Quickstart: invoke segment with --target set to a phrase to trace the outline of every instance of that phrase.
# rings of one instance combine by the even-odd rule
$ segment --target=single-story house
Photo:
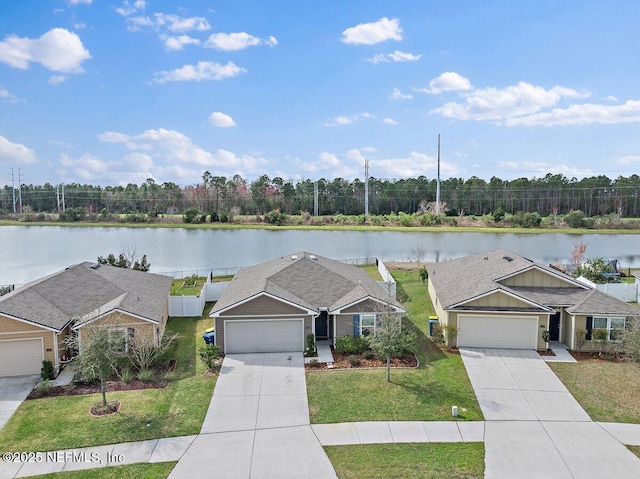
[[[0,377],[33,374],[39,374],[44,360],[50,360],[56,369],[70,354],[64,343],[66,337],[71,334],[79,334],[82,341],[83,331],[89,331],[93,326],[103,325],[122,330],[133,341],[136,337],[153,338],[156,342],[162,337],[168,316],[168,298],[173,278],[160,275],[121,268],[84,262],[30,283],[0,297]]]
[[[379,284],[361,268],[303,251],[240,270],[224,291],[211,312],[215,329],[215,344],[219,346],[222,352],[233,353],[304,351],[306,335],[313,334],[317,339],[334,340],[343,336],[354,336],[374,334],[380,315],[387,313],[399,315],[405,312],[404,308]]]
[[[591,342],[593,329],[605,329],[609,340],[615,340],[617,332],[624,329],[628,318],[640,314],[640,309],[603,293],[556,269],[520,256],[505,249],[488,252],[428,265],[428,290],[437,315],[442,326],[452,325],[458,328],[456,346],[525,349],[545,349],[544,330],[550,331],[550,340],[563,342],[572,349],[576,349],[577,333],[584,334],[587,342],[582,349],[599,348]]]

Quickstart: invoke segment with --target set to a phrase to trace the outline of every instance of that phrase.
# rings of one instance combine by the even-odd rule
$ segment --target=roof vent
[[[502,258],[509,262],[513,261],[513,258],[509,256],[505,256]]]
[[[312,260],[317,260],[317,257],[315,255],[311,255],[308,257]]]
[[[292,255],[291,258],[292,261],[298,259],[298,256],[296,255]]]
[[[99,263],[94,263],[90,265],[90,268],[95,270],[96,268],[97,270],[100,266],[100,264]]]

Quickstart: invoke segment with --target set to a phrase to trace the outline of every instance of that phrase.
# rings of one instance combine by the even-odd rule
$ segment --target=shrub
[[[446,324],[448,325],[444,328],[446,333],[447,347],[450,348],[457,346],[457,339],[459,331],[459,328],[453,324]]]
[[[367,350],[362,353],[362,357],[367,360],[373,359],[375,356],[375,355],[374,351],[371,350]]]
[[[125,367],[120,371],[119,376],[119,377],[122,382],[126,383],[130,382],[133,378],[134,377],[133,373],[131,369],[127,367]]]
[[[575,340],[576,350],[579,351],[583,348],[586,343],[587,339],[586,338],[587,330],[583,328],[576,328],[575,333]]]
[[[138,372],[138,379],[143,382],[147,383],[152,382],[154,382],[156,378],[155,373],[153,370],[149,369],[143,369]]]
[[[361,360],[355,355],[349,355],[348,357],[348,361],[351,367],[356,367],[360,366],[361,362]]]
[[[564,222],[569,226],[573,228],[582,228],[586,227],[585,224],[585,214],[580,210],[573,210],[566,214],[564,218]]]
[[[505,213],[503,209],[502,208],[498,208],[492,213],[493,221],[497,223],[501,222],[504,218],[505,217]]]
[[[306,335],[306,342],[305,355],[308,356],[312,356],[316,355],[316,347],[315,338],[314,334],[310,333]]]
[[[55,370],[53,364],[50,360],[43,360],[42,363],[41,374],[42,378],[46,381],[55,379]]]
[[[264,215],[264,221],[267,223],[276,225],[280,226],[286,223],[288,219],[288,216],[280,211],[280,209],[276,209],[268,212]]]
[[[542,219],[537,212],[529,213],[524,213],[521,211],[513,215],[512,219],[512,223],[521,227],[526,228],[538,227],[541,223]]]
[[[183,212],[183,221],[184,223],[193,224],[198,223],[200,219],[200,211],[196,208],[189,208]]]
[[[217,211],[212,211],[210,214],[210,222],[212,223],[221,221]]]
[[[361,354],[365,351],[370,349],[367,339],[361,336],[356,337],[344,336],[337,339],[335,348],[337,353],[342,354]]]
[[[431,337],[432,341],[436,344],[440,345],[444,344],[445,340],[444,335],[444,330],[441,324],[439,322],[435,324],[434,323],[433,333]]]
[[[75,208],[68,208],[63,212],[59,214],[59,220],[65,222],[73,222],[82,221],[87,217],[87,213],[85,209],[81,207]]]
[[[213,344],[207,344],[207,345],[199,347],[198,352],[201,360],[210,372],[214,372],[218,370],[219,366],[215,364],[217,359],[219,358],[219,347]]]
[[[39,383],[35,389],[35,393],[40,397],[43,397],[48,395],[53,391],[54,385],[49,379],[45,379]]]
[[[314,358],[309,361],[308,366],[311,368],[318,368],[322,367],[322,364],[318,362],[318,360]]]

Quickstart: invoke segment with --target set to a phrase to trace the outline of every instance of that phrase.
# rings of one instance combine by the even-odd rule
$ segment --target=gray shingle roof
[[[386,291],[362,269],[354,266],[303,251],[292,255],[282,257],[240,270],[226,289],[212,310],[212,315],[219,311],[226,309],[254,296],[265,293],[312,311],[319,311],[321,307],[334,311],[353,303],[368,298],[373,298],[383,302],[388,302],[401,309],[400,304],[393,298],[389,299]]]
[[[65,328],[73,318],[80,318],[97,309],[108,305],[108,310],[116,307],[126,312],[154,321],[159,321],[163,316],[171,286],[172,278],[160,275],[103,265],[93,269],[92,263],[84,262],[30,283],[0,298],[0,312],[18,318],[59,331]]]
[[[541,306],[565,306],[570,314],[608,314],[631,315],[638,314],[639,310],[628,304],[592,288],[587,288],[569,276],[546,265],[529,260],[506,250],[501,249],[453,260],[427,265],[429,278],[437,292],[440,301],[444,309],[450,309],[454,306],[495,291],[502,291],[515,294]],[[533,267],[567,281],[567,287],[545,287],[505,286],[497,282],[501,279],[526,271]]]

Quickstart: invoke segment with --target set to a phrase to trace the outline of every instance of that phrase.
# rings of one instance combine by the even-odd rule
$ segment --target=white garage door
[[[494,316],[490,317],[484,316],[463,315],[458,317],[458,347],[467,347],[503,348],[514,349],[537,349],[537,317],[510,317]]]
[[[303,340],[304,328],[302,319],[291,320],[225,321],[225,353],[234,353],[275,352],[293,352],[303,351],[304,344]]]
[[[31,339],[27,340],[13,340],[9,341],[5,340],[0,341],[0,377],[25,375],[40,374],[42,365],[43,355],[43,344],[41,339]]]

